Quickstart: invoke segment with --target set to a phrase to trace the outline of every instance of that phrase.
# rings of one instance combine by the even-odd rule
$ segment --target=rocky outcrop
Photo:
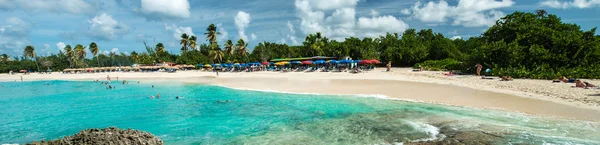
[[[104,129],[89,129],[81,131],[75,135],[69,136],[55,140],[28,143],[28,145],[93,145],[155,145],[163,145],[163,142],[157,137],[150,133],[141,131],[128,129],[129,130],[120,129],[113,127],[109,127]]]

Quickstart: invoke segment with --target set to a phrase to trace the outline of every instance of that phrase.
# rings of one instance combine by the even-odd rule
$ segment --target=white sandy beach
[[[294,72],[282,73],[278,72],[222,73],[217,78],[214,72],[186,71],[180,71],[176,73],[165,73],[161,72],[153,73],[130,72],[126,73],[119,72],[107,73],[77,74],[61,74],[57,73],[47,74],[12,75],[0,74],[0,82],[20,81],[22,75],[24,81],[47,80],[105,80],[108,74],[115,80],[117,76],[121,80],[141,80],[145,83],[159,83],[173,80],[194,83],[208,83],[233,88],[244,89],[265,90],[300,93],[347,94],[375,94],[384,95],[394,99],[410,100],[471,107],[507,110],[545,116],[551,116],[594,121],[600,121],[600,90],[592,89],[570,88],[575,84],[563,83],[553,83],[549,80],[514,79],[514,81],[484,80],[474,76],[444,76],[442,72],[413,72],[408,68],[394,68],[392,72],[383,72],[383,68],[365,73],[356,74],[333,72]],[[600,84],[599,80],[585,80],[593,84]]]

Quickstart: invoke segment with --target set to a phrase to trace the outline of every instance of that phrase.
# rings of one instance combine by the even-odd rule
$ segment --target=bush
[[[414,68],[418,68],[420,66],[424,68],[422,69],[434,71],[447,70],[461,70],[462,67],[463,69],[463,63],[454,59],[450,58],[446,58],[448,59],[438,60],[428,60],[422,63],[419,63],[415,64]]]

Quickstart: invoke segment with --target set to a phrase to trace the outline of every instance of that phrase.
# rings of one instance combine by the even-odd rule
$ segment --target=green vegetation
[[[146,52],[133,52],[128,56],[124,54],[98,54],[100,47],[95,43],[89,44],[89,49],[92,53],[92,58],[86,58],[85,51],[85,46],[77,44],[74,50],[69,44],[58,54],[47,56],[36,56],[33,46],[29,46],[24,49],[24,55],[12,59],[5,55],[0,55],[0,72],[16,71],[21,69],[34,70],[42,70],[49,68],[56,70],[72,67],[119,66],[130,65],[134,63],[151,64],[165,61],[191,65],[209,63],[257,62],[280,58],[294,58],[318,56],[325,56],[340,57],[349,56],[355,59],[378,59],[384,62],[392,61],[394,66],[422,66],[426,69],[435,70],[458,70],[464,73],[474,73],[474,64],[481,63],[486,68],[492,69],[492,75],[507,75],[519,78],[551,79],[561,76],[580,78],[600,78],[600,36],[595,34],[596,28],[585,31],[575,24],[562,23],[561,19],[555,15],[548,14],[543,10],[538,10],[534,13],[516,12],[504,17],[480,36],[467,39],[450,39],[440,33],[436,33],[429,29],[422,30],[408,29],[402,34],[388,34],[375,38],[347,38],[342,41],[330,40],[320,33],[309,34],[300,46],[291,46],[269,42],[261,42],[249,53],[248,43],[241,39],[236,41],[227,40],[222,49],[217,42],[217,37],[219,33],[216,26],[212,24],[207,27],[205,34],[207,43],[198,44],[196,36],[182,35],[180,40],[181,48],[181,54],[169,54],[161,42],[152,47],[145,44]]]

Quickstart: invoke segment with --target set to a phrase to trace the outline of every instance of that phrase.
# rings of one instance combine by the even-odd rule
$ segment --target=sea
[[[75,134],[84,129],[114,127],[147,131],[157,136],[167,144],[305,144],[310,145],[337,144],[341,145],[360,144],[405,144],[428,143],[499,144],[584,144],[595,145],[600,144],[600,123],[594,122],[535,116],[514,112],[463,107],[388,99],[380,96],[366,95],[337,95],[301,94],[235,89],[206,84],[176,82],[162,83],[140,82],[131,80],[125,84],[120,81],[114,81],[110,84],[115,89],[108,89],[106,85],[100,82],[88,81],[57,81],[0,82],[0,144],[22,144],[35,141],[56,139]]]

